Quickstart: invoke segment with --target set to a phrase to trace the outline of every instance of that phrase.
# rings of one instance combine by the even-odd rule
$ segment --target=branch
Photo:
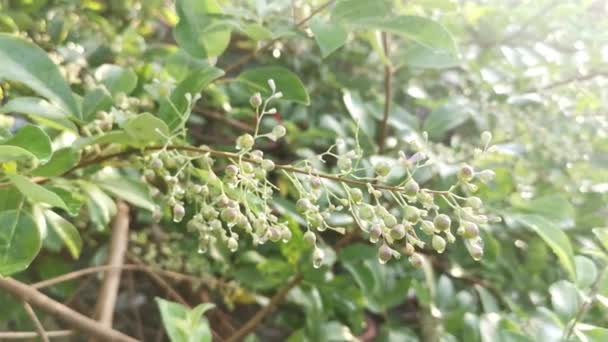
[[[201,114],[206,117],[209,118],[220,121],[228,125],[245,132],[253,133],[254,129],[245,123],[241,121],[226,117],[226,116],[219,113],[202,108],[195,108],[191,111]]]
[[[282,38],[278,37],[271,40],[262,46],[260,49],[254,50],[249,54],[236,61],[234,64],[227,66],[224,70],[226,75],[230,72],[238,68],[247,63],[251,60],[256,57],[259,52],[267,49],[273,45]],[[333,4],[336,0],[331,0],[320,6],[311,12],[310,15],[296,23],[296,28],[300,28],[304,25],[317,14]]]
[[[274,309],[278,304],[282,302],[289,292],[292,289],[296,286],[303,280],[303,276],[301,273],[297,273],[287,285],[282,288],[273,296],[268,304],[260,310],[237,331],[227,339],[227,342],[236,342],[241,340],[254,330]]]
[[[168,293],[168,295],[183,305],[189,307],[191,307],[189,303],[168,283],[160,276],[151,269],[149,268],[145,268],[141,270],[147,274],[150,278]],[[129,253],[127,257],[136,264],[140,265],[144,265],[142,261],[141,261],[135,256]]]
[[[606,275],[608,271],[608,267],[604,267],[604,269],[599,273],[592,286],[589,294],[589,298],[581,305],[573,321],[564,332],[564,341],[568,341],[572,334],[577,323],[581,321],[584,315],[590,307],[598,293],[603,279]]]
[[[123,264],[128,242],[129,220],[129,207],[123,202],[117,202],[118,211],[113,225],[111,241],[109,250],[108,265],[115,266],[107,271],[103,282],[101,288],[97,302],[96,314],[101,324],[110,328],[112,327],[113,315],[121,277],[121,270],[120,266]]]
[[[378,138],[379,153],[382,154],[384,153],[385,141],[387,133],[388,125],[388,121],[391,107],[392,91],[392,67],[389,63],[384,66],[384,91],[385,95],[384,102],[384,111],[379,133]],[[382,42],[385,55],[388,60],[389,57],[389,38],[387,32],[382,32]]]
[[[139,341],[116,330],[111,329],[79,313],[52,299],[33,288],[10,277],[0,278],[0,287],[16,297],[35,306],[60,319],[75,329],[103,341],[132,342],[137,342]]]
[[[36,332],[26,332],[17,331],[13,332],[0,332],[0,341],[12,339],[34,339],[40,335]],[[74,335],[74,332],[71,330],[59,330],[55,331],[49,331],[45,333],[49,338],[62,337],[68,337]]]
[[[24,302],[24,307],[26,312],[32,321],[36,329],[38,335],[41,339],[44,342],[49,342],[49,338],[45,330],[30,304],[26,302]]]

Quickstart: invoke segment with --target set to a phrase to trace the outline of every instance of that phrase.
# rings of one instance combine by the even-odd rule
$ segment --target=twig
[[[574,318],[573,322],[569,324],[567,329],[564,332],[564,336],[563,340],[568,341],[572,334],[577,323],[581,321],[583,317],[594,301],[600,289],[600,286],[604,277],[608,271],[608,267],[604,267],[602,271],[598,274],[590,290],[588,299],[584,301],[584,302],[580,307]]]
[[[579,75],[575,76],[562,80],[558,81],[536,88],[531,88],[525,91],[527,92],[531,92],[539,90],[547,90],[566,85],[570,83],[577,82],[585,81],[593,79],[597,77],[608,77],[608,72],[603,72],[599,71],[597,72],[592,72],[586,75]]]
[[[191,111],[201,114],[206,117],[209,118],[220,121],[228,125],[243,131],[251,133],[255,130],[252,127],[243,122],[229,118],[219,113],[202,108],[195,108]]]
[[[145,338],[142,320],[139,308],[135,304],[133,300],[135,296],[135,287],[133,273],[129,273],[127,278],[128,284],[130,302],[129,305],[136,322],[137,326],[137,335],[140,340],[145,340]]]
[[[388,62],[384,67],[384,92],[385,96],[384,101],[384,107],[383,118],[381,123],[380,130],[378,137],[379,154],[384,154],[386,134],[387,136],[388,122],[391,106],[392,98],[392,66]],[[381,33],[383,47],[386,58],[389,59],[389,38],[386,32]]]
[[[282,302],[289,292],[292,289],[302,281],[303,277],[302,273],[297,273],[286,286],[282,288],[273,296],[268,304],[260,310],[252,317],[237,331],[227,339],[227,342],[236,342],[241,340],[250,333],[254,331],[257,326],[271,313],[278,304]]]
[[[26,332],[16,331],[14,332],[0,332],[0,339],[1,341],[13,339],[33,339],[39,336],[38,332]],[[46,334],[49,338],[62,337],[66,337],[74,335],[74,331],[70,330],[58,330],[56,331],[47,331]]]
[[[117,266],[123,265],[128,241],[128,235],[130,219],[129,218],[129,206],[123,202],[118,202],[117,207],[118,211],[112,229],[112,235],[109,250],[108,265],[115,266],[106,272],[101,288],[97,302],[97,308],[96,312],[101,324],[108,327],[112,327],[113,315],[121,277],[121,268]]]
[[[139,341],[116,330],[107,327],[77,312],[54,300],[33,288],[10,277],[0,278],[0,288],[28,303],[60,319],[73,328],[84,333],[103,341],[136,342]]]
[[[271,40],[265,44],[259,49],[255,50],[236,61],[235,63],[224,68],[225,74],[226,76],[230,72],[238,68],[247,63],[251,60],[256,57],[259,52],[267,49],[273,45],[282,38],[278,37]],[[311,12],[310,15],[296,23],[296,28],[300,28],[304,25],[317,14],[333,4],[336,0],[331,0],[320,6]]]
[[[23,302],[24,307],[26,312],[32,321],[39,336],[43,342],[49,342],[49,338],[45,330],[33,309],[29,303],[25,302]]]

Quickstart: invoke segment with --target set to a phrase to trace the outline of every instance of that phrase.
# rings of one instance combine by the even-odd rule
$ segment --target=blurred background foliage
[[[479,263],[469,257],[464,243],[452,244],[442,256],[428,250],[423,268],[415,269],[403,259],[379,265],[376,250],[356,235],[323,234],[329,261],[317,270],[310,263],[311,249],[300,240],[302,219],[294,209],[292,185],[278,173],[274,180],[281,190],[275,206],[289,222],[294,238],[289,243],[254,247],[247,242],[233,255],[223,246],[216,246],[204,255],[198,253],[196,239],[187,233],[184,225],[166,221],[156,224],[146,210],[133,213],[129,250],[131,257],[154,267],[190,274],[193,279],[169,280],[190,305],[211,301],[217,307],[206,314],[217,341],[229,337],[286,285],[292,290],[245,340],[250,341],[508,341],[608,341],[608,158],[608,4],[604,0],[400,1],[341,0],[333,2],[308,21],[308,16],[326,2],[313,0],[202,1],[223,11],[196,18],[196,1],[182,1],[182,14],[170,0],[97,0],[1,0],[0,30],[25,36],[49,52],[76,93],[84,94],[87,79],[107,80],[107,87],[151,103],[154,91],[170,90],[199,63],[212,63],[227,75],[206,88],[188,123],[191,144],[225,148],[254,121],[248,104],[251,88],[233,80],[242,71],[262,66],[285,67],[300,78],[310,100],[294,94],[296,101],[279,103],[276,119],[288,128],[286,140],[264,146],[277,162],[294,161],[325,150],[337,138],[352,139],[359,123],[361,146],[370,154],[377,154],[376,142],[385,99],[384,67],[392,67],[392,101],[386,150],[394,155],[427,131],[433,165],[418,181],[437,189],[453,180],[460,164],[470,158],[483,130],[492,132],[496,153],[474,166],[495,169],[496,181],[479,187],[478,195],[502,222],[492,223],[484,230],[485,256]],[[92,223],[77,224],[85,247],[76,261],[51,236],[30,268],[17,276],[23,280],[40,280],[105,262],[109,218],[115,209],[109,196],[93,189],[84,199]],[[143,275],[134,273],[120,292],[115,328],[133,334],[138,319],[144,341],[157,339],[161,317],[154,296],[167,297]],[[454,40],[455,55],[430,53],[417,43],[390,32],[387,52],[383,51],[380,33],[367,27],[366,19],[391,14],[421,16],[442,24]],[[83,312],[88,312],[97,294],[95,282],[76,280],[49,288],[50,294]],[[33,330],[20,305],[1,292],[0,330]],[[17,83],[2,83],[4,103],[13,96],[29,94]],[[182,309],[159,303],[164,315],[185,315]],[[9,193],[0,195],[3,210],[10,207]],[[43,317],[48,327],[61,325],[50,317]],[[239,60],[255,51],[257,55],[239,66]],[[349,217],[340,217],[343,226],[353,225]]]

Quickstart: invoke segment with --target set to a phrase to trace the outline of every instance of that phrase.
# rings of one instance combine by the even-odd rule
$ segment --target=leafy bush
[[[99,340],[245,341],[440,341],[604,341],[608,339],[608,194],[608,120],[605,111],[608,54],[606,2],[495,2],[331,0],[327,1],[226,1],[218,0],[36,1],[1,1],[0,66],[0,257],[1,339],[92,337]]]

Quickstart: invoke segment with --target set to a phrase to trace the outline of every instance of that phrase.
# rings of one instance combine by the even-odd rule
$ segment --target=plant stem
[[[29,303],[25,302],[23,302],[25,310],[28,315],[34,324],[35,327],[38,335],[43,342],[49,342],[49,338],[45,330],[33,309]]]

